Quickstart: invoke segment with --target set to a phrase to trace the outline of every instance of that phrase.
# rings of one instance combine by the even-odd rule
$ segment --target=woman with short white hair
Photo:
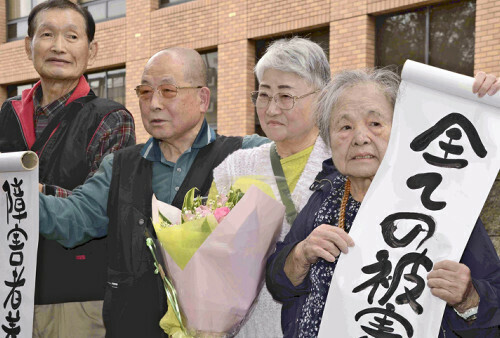
[[[384,157],[388,144],[392,127],[393,113],[400,79],[398,75],[385,69],[343,71],[335,76],[334,80],[325,88],[318,100],[317,115],[322,137],[331,145],[333,162],[338,171],[325,176],[323,185],[312,196],[283,242],[278,243],[276,251],[268,260],[266,278],[267,286],[275,298],[283,301],[282,318],[284,337],[317,337],[323,315],[326,300],[339,255],[348,253],[354,242],[348,234],[367,191]],[[460,262],[446,260],[435,263],[432,270],[427,276],[427,285],[433,295],[448,302],[442,321],[439,337],[499,337],[500,329],[500,260],[480,220],[475,225]],[[492,96],[500,87],[497,82],[484,81],[484,75],[478,74],[473,88],[481,97],[487,92]],[[399,337],[396,332],[392,333],[380,332],[380,337]],[[369,334],[369,329],[362,328]]]
[[[302,38],[281,39],[272,43],[255,67],[255,73],[259,82],[259,89],[251,94],[261,126],[266,135],[272,142],[253,149],[240,150],[232,154],[214,170],[214,182],[220,194],[226,191],[238,177],[252,175],[271,177],[272,181],[268,182],[275,198],[283,203],[287,208],[280,239],[288,232],[297,213],[305,206],[312,192],[309,188],[322,168],[323,161],[331,156],[330,150],[321,138],[313,116],[313,109],[317,96],[330,80],[330,70],[328,61],[324,52],[320,46],[310,40]],[[261,292],[252,311],[250,312],[237,337],[282,337],[280,322],[281,304],[273,300],[265,286]],[[275,182],[275,177],[282,178],[279,184]]]

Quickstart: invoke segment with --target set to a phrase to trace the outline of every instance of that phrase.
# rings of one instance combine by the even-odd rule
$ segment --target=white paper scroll
[[[340,258],[333,277],[320,327],[319,337],[369,337],[379,330],[376,325],[392,329],[403,337],[437,337],[446,303],[431,295],[426,283],[427,272],[425,266],[446,259],[459,261],[472,230],[500,167],[500,95],[480,99],[472,93],[472,78],[413,62],[407,60],[402,73],[403,79],[396,104],[390,142],[384,159],[366,195],[350,232],[356,246]],[[412,268],[417,267],[415,279],[422,278],[423,293],[414,298],[422,307],[419,315],[408,305],[395,300],[405,300],[405,287],[411,290],[418,284],[401,277],[397,283],[396,265],[406,260],[410,263],[400,271],[402,275],[412,273]],[[373,295],[372,304],[368,300],[374,284],[354,293],[355,288],[375,277],[380,277],[382,267],[388,268],[387,261],[391,263],[390,272],[385,275],[389,288],[379,285]],[[419,223],[423,227],[412,240],[403,240]],[[430,198],[421,199],[423,183],[430,191]],[[375,272],[365,273],[360,269],[371,265]],[[435,223],[435,232],[431,234],[432,223],[430,217]],[[391,286],[396,287],[391,294]]]
[[[33,152],[0,153],[0,292],[0,337],[32,337],[35,280],[39,231],[38,161],[38,156]]]

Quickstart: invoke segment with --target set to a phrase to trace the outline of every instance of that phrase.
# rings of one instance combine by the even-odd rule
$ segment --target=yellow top
[[[311,146],[297,153],[280,160],[287,183],[289,187],[290,193],[292,193],[306,165],[314,146]]]
[[[177,261],[182,270],[193,254],[190,250],[183,251],[178,249],[186,246],[186,243],[181,241],[175,236],[176,232],[190,230],[185,226],[193,223],[193,226],[205,228],[205,232],[199,235],[195,233],[185,236],[187,241],[196,243],[194,252],[202,244],[205,239],[215,227],[217,222],[215,221],[215,226],[211,224],[207,226],[203,227],[202,220],[196,220],[182,224],[178,229],[174,226],[164,229],[159,229],[156,225],[155,228],[159,238],[162,242],[170,239],[170,243],[165,248],[175,244],[179,246],[177,250],[181,251]],[[280,160],[290,192],[292,193],[303,171],[313,149],[313,145],[300,152]],[[168,311],[160,321],[160,325],[163,330],[173,338],[190,338],[195,337],[188,333],[187,335],[181,330],[180,325],[171,306],[169,306]],[[259,176],[246,176],[237,179],[231,188],[238,188],[245,192],[251,185],[255,185],[265,193],[274,198],[275,197],[269,185],[259,179]],[[209,198],[215,199],[217,194],[217,189],[213,181],[209,194]],[[161,238],[164,234],[167,238]],[[174,253],[168,251],[171,255]],[[185,324],[185,317],[183,321]]]
[[[311,146],[299,152],[280,160],[290,192],[292,193],[306,165],[314,146]],[[251,185],[255,185],[260,189],[271,197],[276,199],[270,187],[257,176],[246,176],[242,178],[238,178],[231,188],[239,188],[245,193]],[[214,181],[211,186],[208,197],[211,199],[216,199],[217,191],[216,186]]]

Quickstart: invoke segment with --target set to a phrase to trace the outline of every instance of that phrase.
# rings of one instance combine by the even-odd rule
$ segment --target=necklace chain
[[[350,192],[350,181],[347,177],[344,187],[344,192],[340,208],[340,212],[338,222],[338,227],[342,229],[346,228],[345,227],[345,220],[346,208]]]

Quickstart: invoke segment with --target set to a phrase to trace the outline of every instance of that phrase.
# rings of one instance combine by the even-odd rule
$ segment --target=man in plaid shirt
[[[41,79],[32,89],[24,90],[22,95],[8,100],[3,104],[0,113],[0,152],[31,150],[36,152],[40,159],[40,188],[43,194],[65,197],[71,194],[73,189],[92,176],[98,168],[103,157],[121,148],[135,144],[134,122],[130,113],[121,105],[113,101],[97,98],[82,74],[95,59],[98,46],[94,39],[95,27],[94,20],[87,10],[67,0],[50,0],[35,6],[28,17],[28,35],[25,41],[26,51]],[[35,299],[34,337],[88,337],[104,336],[105,332],[102,320],[102,303],[106,281],[106,252],[105,239],[97,239],[70,250],[64,248],[56,242],[40,237],[39,245]]]
[[[86,150],[88,158],[91,162],[91,169],[88,174],[87,179],[91,177],[99,167],[102,159],[108,154],[127,146],[135,144],[135,132],[134,121],[130,113],[124,107],[111,113],[103,118]],[[38,139],[49,123],[57,113],[59,111],[64,108],[73,91],[66,94],[45,106],[41,105],[43,94],[42,87],[38,85],[37,90],[33,91],[34,117],[35,134]],[[66,197],[72,193],[72,191],[59,186],[46,184],[41,183],[42,193],[59,197]],[[90,88],[89,93],[93,92]],[[37,152],[40,157],[40,152]]]

